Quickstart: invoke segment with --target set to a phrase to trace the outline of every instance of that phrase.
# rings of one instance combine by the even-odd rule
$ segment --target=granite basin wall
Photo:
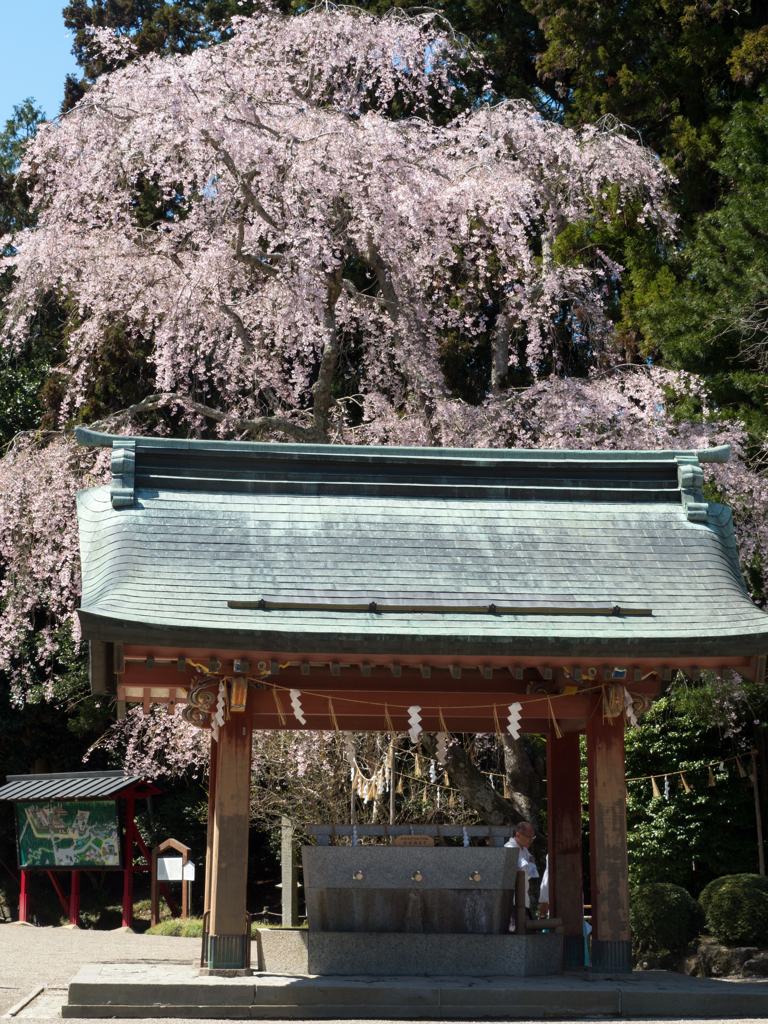
[[[409,934],[375,933],[362,934],[309,932],[307,936],[308,971],[310,975],[340,976],[357,975],[370,976],[527,977],[560,974],[562,967],[562,936],[552,933],[528,935]]]
[[[255,946],[252,950],[252,966],[260,971],[272,974],[308,975],[308,955],[307,946],[308,932],[306,928],[258,928],[255,933]]]
[[[403,935],[380,933],[312,933],[303,928],[289,929],[257,929],[253,964],[259,971],[275,975],[466,976],[491,976],[526,977],[560,974],[562,960],[562,936],[553,933],[525,935]]]
[[[424,848],[375,846],[361,847],[330,847],[306,846],[303,850],[304,883],[309,932],[331,932],[501,935],[507,933],[512,909],[517,860],[516,851],[503,848],[444,847]]]

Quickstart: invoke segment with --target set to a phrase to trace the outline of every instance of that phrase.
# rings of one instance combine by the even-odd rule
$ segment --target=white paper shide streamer
[[[523,705],[517,702],[509,706],[509,712],[507,730],[510,736],[515,740],[519,739],[520,733],[520,719]]]
[[[409,736],[412,743],[416,743],[422,731],[421,726],[421,707],[415,705],[408,708],[409,722]]]
[[[306,725],[306,720],[301,703],[301,691],[292,688],[289,692],[294,715],[301,725]]]
[[[624,699],[623,704],[625,713],[630,723],[633,728],[639,728],[636,716],[633,707],[633,699],[628,690],[624,687]]]
[[[354,782],[356,770],[356,760],[353,733],[346,730],[343,734],[343,739],[345,750],[345,755],[350,767],[350,780]]]
[[[212,717],[211,724],[212,735],[214,740],[218,741],[220,728],[224,726],[226,719],[226,712],[227,696],[226,683],[222,680],[219,685],[218,693],[216,703],[216,709]]]

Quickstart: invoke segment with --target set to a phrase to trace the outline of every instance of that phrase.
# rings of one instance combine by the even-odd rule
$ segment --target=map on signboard
[[[95,801],[46,801],[17,804],[19,868],[120,868],[120,837],[116,802],[107,800]]]

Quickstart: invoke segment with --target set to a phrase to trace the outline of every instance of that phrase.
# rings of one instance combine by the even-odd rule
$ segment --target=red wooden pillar
[[[592,912],[592,971],[601,973],[628,972],[632,970],[627,848],[624,737],[624,718],[604,718],[600,706],[587,722],[591,894]]]
[[[80,926],[80,871],[74,869],[71,873],[71,884],[69,906],[69,923]]]
[[[207,841],[205,875],[204,911],[209,911],[211,907],[211,880],[213,861],[213,844],[214,816],[216,796],[216,788],[218,768],[218,743],[211,735],[209,772],[208,816],[207,823]]]
[[[21,885],[19,907],[19,922],[28,922],[29,918],[29,872],[23,869],[21,871]]]
[[[244,713],[232,713],[230,719],[219,729],[213,820],[209,899],[210,903],[210,931],[208,939],[207,964],[209,969],[245,969],[249,959],[250,937],[248,933],[246,911],[246,895],[250,806],[253,701],[253,691],[249,691],[246,709]]]
[[[126,797],[126,812],[124,858],[124,881],[122,915],[122,923],[124,927],[132,927],[133,919],[133,862],[135,825],[134,824],[135,799],[132,794]]]
[[[547,815],[549,842],[550,916],[562,919],[564,931],[563,967],[584,967],[582,859],[580,761],[579,733],[567,733],[558,739],[551,733],[547,741]]]

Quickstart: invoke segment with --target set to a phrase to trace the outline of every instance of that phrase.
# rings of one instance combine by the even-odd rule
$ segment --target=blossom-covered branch
[[[41,129],[26,156],[35,171],[37,228],[10,238],[14,285],[7,304],[6,345],[23,345],[41,294],[56,288],[71,308],[65,418],[83,402],[104,331],[119,322],[127,337],[150,347],[159,392],[196,395],[201,404],[259,424],[268,415],[278,433],[327,440],[338,432],[343,414],[331,397],[342,351],[354,346],[358,392],[366,394],[366,420],[376,418],[379,395],[409,421],[414,441],[439,444],[432,421],[438,404],[451,396],[440,357],[445,337],[458,334],[473,349],[490,330],[494,341],[494,390],[498,394],[509,366],[522,360],[536,376],[544,365],[558,365],[563,331],[574,346],[597,351],[613,331],[608,309],[622,269],[599,251],[579,260],[558,258],[557,240],[568,227],[619,214],[652,221],[663,236],[674,230],[665,202],[666,172],[641,146],[606,125],[575,131],[545,121],[526,103],[509,101],[474,109],[439,125],[430,117],[436,101],[447,106],[479,62],[433,15],[383,17],[323,7],[289,18],[272,13],[236,20],[233,40],[186,56],[141,59],[100,79],[69,115]]]

